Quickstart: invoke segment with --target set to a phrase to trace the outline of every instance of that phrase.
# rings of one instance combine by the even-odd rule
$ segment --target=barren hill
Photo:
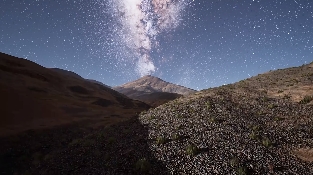
[[[141,114],[139,119],[141,123],[147,126],[151,140],[156,140],[147,143],[160,161],[167,162],[167,166],[171,173],[178,174],[204,174],[208,173],[227,174],[311,174],[313,167],[313,108],[312,104],[313,96],[313,83],[312,79],[313,71],[312,64],[274,71],[263,74],[232,84],[200,91],[193,95],[175,100]]]
[[[50,69],[55,71],[59,73],[60,74],[67,76],[70,76],[74,78],[83,79],[87,81],[101,85],[106,87],[111,88],[110,86],[103,84],[103,83],[96,80],[90,79],[85,79],[79,75],[74,72],[58,68],[50,68]]]
[[[85,129],[86,121],[39,132],[30,131],[15,137],[0,138],[0,172],[4,174],[242,174],[312,174],[313,164],[313,117],[312,94],[309,90],[313,87],[311,79],[313,68],[311,64],[298,67],[268,72],[233,84],[208,89],[176,99],[152,109],[143,112],[129,120],[95,130]],[[83,96],[77,97],[71,94],[74,99],[81,98],[88,101],[89,97]],[[142,88],[146,91],[156,93],[152,88]],[[82,93],[87,92],[79,88],[73,90]],[[47,79],[47,74],[38,74],[43,75]],[[54,77],[49,77],[50,82]],[[123,110],[116,107],[115,110]],[[1,79],[6,77],[1,75]],[[308,90],[303,90],[304,86]]]
[[[148,75],[139,79],[125,84],[120,86],[113,87],[113,89],[121,93],[122,93],[131,98],[145,102],[153,106],[157,106],[159,105],[175,99],[184,95],[187,95],[195,93],[196,91],[185,87],[167,82],[162,80],[162,79],[149,75]]]
[[[6,54],[0,53],[0,95],[2,100],[0,111],[0,135],[15,133],[29,129],[48,128],[54,126],[77,121],[90,120],[91,116],[95,122],[100,116],[101,120],[97,124],[105,123],[109,124],[120,119],[112,116],[124,116],[121,118],[127,118],[142,110],[147,108],[147,105],[141,102],[133,100],[111,89],[97,83],[93,83],[82,78],[75,73],[59,69],[48,69],[28,60],[14,57]],[[106,115],[106,119],[102,118]]]

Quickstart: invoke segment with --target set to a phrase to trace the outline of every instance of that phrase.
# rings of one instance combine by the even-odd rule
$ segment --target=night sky
[[[231,83],[271,70],[302,65],[313,61],[313,0],[164,0],[21,0],[2,0],[0,4],[0,51],[12,55],[28,59],[46,67],[56,67],[76,72],[83,77],[100,81],[110,86],[120,85],[139,78],[144,75],[149,74],[159,77],[163,80],[199,90]]]

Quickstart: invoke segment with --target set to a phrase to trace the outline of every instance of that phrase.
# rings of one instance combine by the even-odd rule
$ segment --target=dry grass
[[[298,158],[304,161],[309,162],[313,162],[313,149],[311,148],[300,148],[302,149],[295,150],[294,153]]]

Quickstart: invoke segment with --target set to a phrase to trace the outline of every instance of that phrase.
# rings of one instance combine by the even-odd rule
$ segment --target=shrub
[[[216,122],[216,118],[214,117],[210,117],[209,121],[212,123],[215,123]]]
[[[270,138],[265,137],[264,139],[263,137],[262,143],[265,147],[269,147],[272,146],[272,142],[268,139]]]
[[[237,171],[238,175],[246,175],[247,173],[247,168],[242,166],[240,167],[239,167]]]
[[[84,141],[81,139],[75,139],[73,140],[67,145],[71,146],[78,145],[82,143]]]
[[[197,154],[199,150],[198,149],[195,145],[191,144],[189,144],[186,149],[186,153],[191,156],[193,156]]]
[[[149,173],[151,167],[150,163],[145,159],[147,158],[143,158],[141,159],[140,159],[137,161],[135,166],[137,171],[138,171],[145,174],[145,173]]]
[[[277,121],[281,121],[285,118],[278,117],[275,117],[274,120]]]
[[[290,95],[286,94],[285,94],[283,98],[286,99],[290,99],[292,97]]]
[[[239,161],[238,158],[235,157],[230,160],[230,165],[233,167],[235,167],[239,165]]]
[[[259,139],[259,136],[257,132],[252,131],[252,133],[248,136],[252,139],[257,140]]]
[[[163,136],[159,136],[156,140],[156,142],[158,145],[163,144],[166,142],[166,138]]]
[[[177,130],[183,129],[183,125],[182,124],[178,124],[176,127]]]
[[[179,140],[181,136],[178,134],[174,134],[173,136],[173,140]]]
[[[270,109],[272,109],[276,107],[276,105],[274,104],[269,104],[268,107]]]
[[[114,137],[110,137],[109,139],[108,137],[108,142],[109,144],[113,144],[116,140]]]
[[[313,96],[306,96],[298,103],[302,104],[306,104],[309,103],[313,100]]]
[[[206,102],[205,104],[208,110],[209,108],[210,110],[211,106],[210,102]]]
[[[256,125],[252,127],[252,130],[255,131],[260,131],[261,127],[258,125]]]
[[[270,99],[267,97],[265,96],[260,99],[264,102],[268,102]]]

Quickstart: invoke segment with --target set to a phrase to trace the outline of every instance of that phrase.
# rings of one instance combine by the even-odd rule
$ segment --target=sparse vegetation
[[[40,163],[43,159],[44,157],[42,153],[41,152],[37,152],[33,154],[32,157],[32,163],[33,165],[37,165],[40,164]]]
[[[249,136],[250,138],[254,140],[258,140],[259,138],[259,134],[257,132],[253,131],[252,131]]]
[[[66,128],[60,131],[55,129],[48,131],[54,133],[48,135],[36,134],[32,131],[22,139],[29,141],[37,136],[39,140],[35,140],[26,144],[21,146],[11,147],[8,143],[1,155],[10,156],[12,163],[4,163],[2,167],[10,167],[4,173],[16,171],[18,175],[27,171],[31,174],[40,174],[40,171],[55,174],[66,174],[71,167],[83,167],[76,170],[78,174],[99,173],[108,174],[150,174],[154,173],[163,174],[177,174],[183,172],[187,174],[195,174],[202,172],[214,173],[215,169],[220,174],[265,174],[269,173],[288,174],[295,167],[300,175],[310,171],[310,163],[296,159],[292,149],[296,147],[310,146],[313,136],[312,117],[312,106],[299,104],[282,98],[292,94],[292,100],[300,100],[305,96],[300,93],[310,94],[313,89],[307,86],[308,92],[302,89],[298,92],[292,91],[302,84],[303,79],[292,88],[286,88],[287,85],[293,83],[293,72],[289,72],[283,76],[270,73],[265,76],[261,75],[257,77],[242,81],[243,88],[237,84],[201,91],[201,95],[182,98],[142,113],[137,117],[121,125],[112,123],[109,127],[96,127],[91,129],[92,122],[73,126],[77,128],[84,128],[79,135],[75,131],[68,136],[67,135],[74,130]],[[111,123],[110,118],[100,116],[101,121]],[[126,118],[121,114],[110,116],[115,119]],[[270,86],[270,82],[276,82],[276,86]],[[307,156],[307,152],[302,152],[302,156]],[[310,103],[303,99],[303,104]],[[51,146],[52,149],[46,148],[45,145]],[[82,99],[90,99],[87,97],[82,96]],[[269,168],[272,162],[274,168]],[[49,138],[56,135],[56,139]],[[23,164],[21,168],[16,164]],[[83,166],[87,163],[92,162],[87,166]],[[219,91],[219,96],[214,92]],[[84,127],[88,123],[88,128]],[[5,138],[3,142],[6,146]],[[69,146],[64,148],[64,144]]]
[[[137,161],[135,166],[136,170],[137,171],[141,173],[145,174],[149,173],[151,167],[150,163],[145,159],[147,158],[143,158],[141,159],[140,159]]]
[[[76,145],[81,144],[83,140],[81,139],[76,139],[72,140],[69,144],[69,146],[73,146]]]
[[[276,117],[275,116],[274,121],[281,121],[285,118],[280,117]]]
[[[268,102],[270,100],[267,96],[263,96],[261,100],[264,102]]]
[[[268,107],[270,109],[272,109],[276,107],[278,105],[273,104],[269,104]]]
[[[258,125],[254,125],[253,127],[252,125],[252,130],[255,131],[260,131],[261,127]]]
[[[237,169],[237,174],[240,175],[247,175],[247,168],[244,166],[242,166]]]
[[[189,144],[186,149],[186,153],[191,156],[195,156],[198,152],[199,151],[197,147],[193,144]]]
[[[302,104],[306,104],[309,103],[313,100],[313,96],[306,96],[298,103]]]
[[[233,157],[230,161],[230,165],[233,167],[237,167],[239,164],[239,159],[235,157]]]
[[[163,136],[159,136],[158,138],[157,136],[156,143],[159,145],[164,144],[166,142],[166,138]]]
[[[206,102],[205,104],[207,109],[211,109],[211,105],[210,102]]]
[[[209,121],[212,123],[215,123],[217,121],[215,117],[210,117]]]
[[[269,138],[265,137],[262,139],[262,142],[263,146],[267,147],[271,147],[272,145],[272,143]]]
[[[286,99],[290,99],[291,97],[291,95],[287,94],[285,94],[283,98]]]
[[[109,137],[107,141],[109,145],[110,144],[112,144],[117,140],[113,137]]]
[[[174,134],[173,136],[173,140],[179,140],[181,136],[178,134]]]
[[[176,126],[176,130],[179,130],[183,128],[183,125],[180,124]]]

